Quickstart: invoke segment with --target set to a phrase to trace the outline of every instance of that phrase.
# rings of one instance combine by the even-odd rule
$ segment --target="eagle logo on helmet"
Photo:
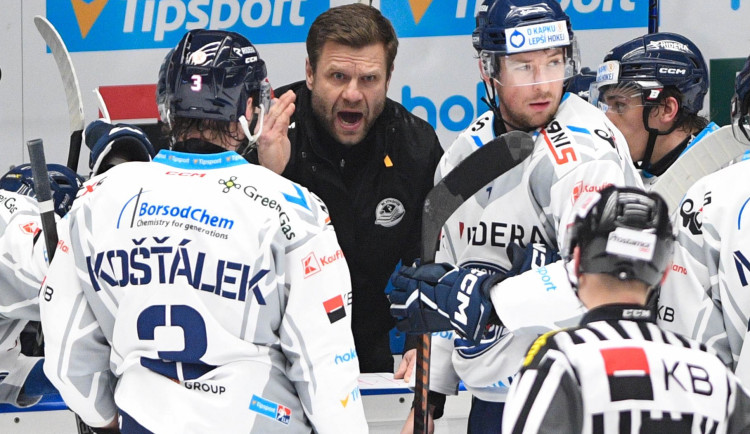
[[[213,42],[208,44],[189,54],[187,60],[187,64],[191,65],[202,66],[207,64],[214,59],[217,51],[220,45],[220,42]]]

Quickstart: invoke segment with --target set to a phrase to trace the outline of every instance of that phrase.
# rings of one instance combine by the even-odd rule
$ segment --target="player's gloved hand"
[[[510,243],[507,248],[507,255],[512,264],[505,277],[510,277],[521,274],[533,268],[541,267],[556,261],[560,259],[558,252],[550,247],[543,243],[528,243],[525,248],[516,243]]]
[[[446,263],[428,264],[415,267],[402,267],[391,275],[392,290],[387,294],[391,305],[391,314],[398,320],[397,325],[399,330],[415,333],[423,333],[450,330],[455,330],[469,341],[478,342],[492,311],[492,306],[488,296],[483,289],[483,283],[491,276],[484,271],[472,269],[462,269]]]
[[[92,122],[86,127],[84,134],[84,143],[91,149],[89,167],[92,171],[92,176],[100,174],[117,164],[130,161],[150,161],[156,153],[153,146],[144,132],[138,126],[122,123],[112,124],[100,119]]]

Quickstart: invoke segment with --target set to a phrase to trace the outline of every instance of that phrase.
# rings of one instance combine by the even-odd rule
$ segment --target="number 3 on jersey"
[[[141,357],[141,364],[145,367],[170,378],[183,381],[196,379],[215,367],[208,365],[199,359],[205,354],[207,347],[207,336],[205,322],[200,313],[188,305],[154,305],[143,310],[137,318],[137,333],[140,340],[155,340],[155,330],[159,327],[177,327],[181,329],[184,337],[184,348],[180,351],[158,351],[159,359]],[[167,307],[169,311],[169,324],[167,324]]]

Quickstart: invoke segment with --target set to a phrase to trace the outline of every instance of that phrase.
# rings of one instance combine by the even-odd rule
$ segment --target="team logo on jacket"
[[[651,381],[649,364],[644,348],[629,347],[627,348],[608,348],[600,350],[608,378],[610,393],[611,401],[638,400],[654,400],[654,394]]]
[[[250,410],[276,420],[286,425],[290,423],[292,410],[289,408],[253,394],[249,408]]]
[[[398,200],[394,198],[385,198],[377,205],[375,213],[375,224],[385,227],[393,227],[401,221],[405,213],[405,209],[402,203]]]
[[[326,312],[329,320],[332,324],[345,317],[346,313],[344,307],[343,299],[341,295],[336,296],[323,302],[323,305]]]

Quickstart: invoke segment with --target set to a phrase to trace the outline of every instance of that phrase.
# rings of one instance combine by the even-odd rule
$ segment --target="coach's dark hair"
[[[311,26],[306,41],[307,53],[313,74],[316,70],[318,61],[325,43],[330,41],[354,48],[361,48],[372,44],[381,43],[385,46],[387,79],[389,79],[398,48],[398,39],[391,22],[374,7],[358,3],[355,3],[332,8],[318,16]]]

